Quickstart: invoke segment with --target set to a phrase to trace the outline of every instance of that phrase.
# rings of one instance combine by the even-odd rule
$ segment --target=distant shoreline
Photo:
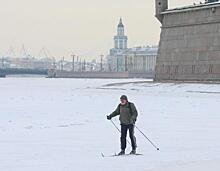
[[[23,74],[19,75],[6,75],[6,78],[46,78],[46,76],[44,75],[40,75],[26,74]]]

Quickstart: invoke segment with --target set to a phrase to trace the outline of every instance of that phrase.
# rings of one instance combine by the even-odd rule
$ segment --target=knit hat
[[[121,100],[125,100],[128,101],[128,99],[126,95],[122,95],[120,98]]]

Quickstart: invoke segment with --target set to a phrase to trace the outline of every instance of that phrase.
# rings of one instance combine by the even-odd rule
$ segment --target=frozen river
[[[0,171],[64,171],[83,170],[87,171],[96,170],[116,171],[127,170],[131,171],[166,170],[207,170],[220,170],[220,114],[219,110],[220,102],[220,84],[183,84],[161,83],[144,83],[143,80],[116,80],[76,79],[19,78],[18,78],[2,78],[0,84]],[[143,156],[135,156],[107,158],[102,158],[101,153],[112,154],[119,151],[119,135],[117,131],[110,122],[106,120],[106,115],[111,113],[117,106],[119,102],[119,97],[123,94],[128,95],[129,99],[136,104],[139,112],[139,116],[137,126],[148,135],[153,142],[159,146],[161,150],[157,151],[136,131],[138,146],[138,152],[144,154]],[[113,119],[119,127],[118,118]],[[114,84],[129,82],[129,84]],[[131,151],[129,146],[127,152]],[[138,83],[131,82],[141,81]]]

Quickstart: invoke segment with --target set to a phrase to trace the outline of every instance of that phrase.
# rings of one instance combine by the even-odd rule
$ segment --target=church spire
[[[117,35],[120,36],[124,36],[124,26],[122,20],[122,18],[120,18],[120,19],[117,30]]]
[[[115,49],[127,49],[127,37],[124,32],[124,26],[122,20],[122,19],[121,17],[117,28],[117,34],[114,38],[115,44]]]
[[[121,17],[118,25],[118,27],[124,27],[122,20],[122,19]]]

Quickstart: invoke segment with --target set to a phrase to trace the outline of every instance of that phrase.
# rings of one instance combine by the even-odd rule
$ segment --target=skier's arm
[[[131,104],[132,116],[131,117],[133,122],[135,123],[137,119],[138,113],[136,108],[134,104]]]
[[[118,105],[118,106],[114,112],[109,115],[110,118],[112,118],[116,116],[120,115],[120,105]]]

